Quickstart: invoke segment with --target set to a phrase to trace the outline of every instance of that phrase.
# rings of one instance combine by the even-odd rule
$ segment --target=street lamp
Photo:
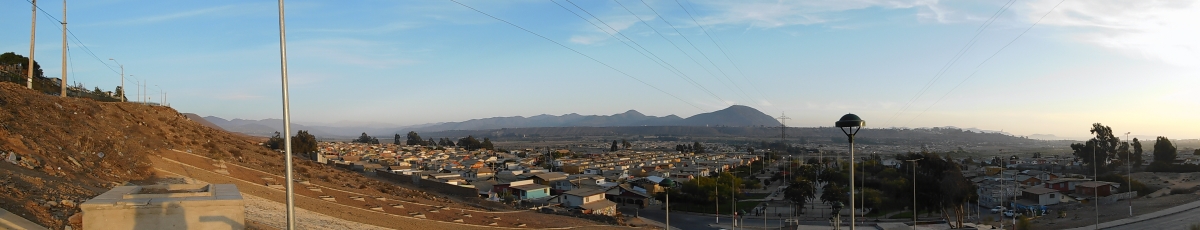
[[[854,135],[860,130],[862,126],[865,126],[865,121],[856,115],[852,114],[847,114],[839,118],[841,119],[834,124],[838,127],[848,136],[850,152],[850,184],[849,182],[850,204],[851,230],[855,229],[855,216],[854,212],[855,207],[854,196],[854,179],[855,177],[854,172],[855,168],[854,163]]]
[[[916,181],[915,172],[917,160],[918,161],[923,159],[910,159],[908,160],[904,160],[911,163],[912,178],[913,178],[912,183],[913,181],[913,207],[912,205],[913,213],[913,229],[915,230],[917,225],[917,216],[916,212],[917,208],[916,197]]]
[[[1130,160],[1130,156],[1132,153],[1128,151],[1129,146],[1128,137],[1131,132],[1126,132],[1125,147],[1126,156],[1127,172],[1127,191],[1132,191],[1131,175],[1132,171],[1132,163]],[[1129,200],[1128,207],[1129,212],[1129,216],[1132,217],[1132,199],[1127,199]]]
[[[664,207],[666,211],[665,220],[665,224],[664,229],[670,229],[669,220],[669,191],[674,185],[674,181],[670,179],[664,179],[658,184],[667,188],[665,191],[665,202]]]

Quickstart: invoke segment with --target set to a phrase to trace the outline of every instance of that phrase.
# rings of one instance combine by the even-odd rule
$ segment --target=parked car
[[[1005,208],[1001,206],[996,206],[990,210],[992,214],[993,213],[997,213],[1001,212],[1005,210]]]
[[[1003,213],[1004,216],[1007,217],[1012,217],[1016,214],[1011,210],[1005,210]]]

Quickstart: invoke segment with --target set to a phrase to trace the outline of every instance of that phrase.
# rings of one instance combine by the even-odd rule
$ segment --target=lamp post
[[[286,193],[285,200],[286,208],[287,230],[294,230],[296,224],[294,202],[292,153],[290,121],[290,109],[288,73],[287,71],[286,38],[285,13],[284,0],[278,0],[279,22],[281,69],[281,79],[284,137],[285,147],[285,178],[287,181],[285,189]]]
[[[664,207],[666,211],[665,220],[665,224],[664,229],[670,229],[669,208],[669,192],[670,188],[672,188],[674,184],[673,180],[669,179],[664,179],[658,184],[667,188],[665,191],[666,192],[665,197],[665,202]]]
[[[1131,175],[1132,171],[1132,163],[1130,160],[1130,156],[1132,153],[1128,151],[1128,146],[1129,146],[1128,142],[1129,138],[1128,137],[1131,132],[1125,132],[1126,137],[1125,142],[1126,140],[1125,150],[1126,148],[1126,154],[1127,174],[1127,191],[1132,191]],[[1132,199],[1128,199],[1128,204],[1129,216],[1132,217]]]
[[[123,65],[118,62],[114,59],[113,58],[109,58],[109,60],[113,61],[118,64],[121,70],[121,93],[120,97],[122,102],[126,102],[126,94],[127,90],[124,84],[124,74]]]
[[[1097,181],[1098,174],[1096,154],[1096,150],[1099,146],[1099,138],[1093,140],[1093,147],[1092,145],[1093,153],[1093,162],[1092,166],[1094,171],[1093,182]],[[1099,185],[1093,189],[1093,193],[1094,197],[1093,201],[1096,209],[1094,213],[1095,218],[1095,222],[1094,229],[1098,230],[1099,219],[1098,216],[1099,208],[1098,191]]]
[[[917,225],[917,217],[916,212],[917,208],[916,197],[916,181],[915,172],[917,160],[918,161],[923,159],[910,159],[908,160],[904,160],[911,163],[912,178],[913,178],[912,183],[913,181],[913,207],[912,205],[913,213],[913,229],[915,230]]]
[[[850,203],[850,216],[851,220],[850,228],[851,230],[855,229],[855,216],[854,212],[855,207],[854,197],[855,193],[854,188],[854,183],[855,177],[854,172],[855,168],[854,157],[854,135],[860,130],[862,126],[865,126],[865,121],[853,114],[847,114],[839,118],[841,119],[834,124],[838,127],[847,135],[849,141],[850,157],[850,181],[849,185]]]

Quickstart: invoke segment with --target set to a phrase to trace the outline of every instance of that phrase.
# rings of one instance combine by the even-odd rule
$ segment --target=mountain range
[[[377,125],[340,127],[292,123],[293,136],[297,130],[306,130],[317,137],[355,137],[364,132],[372,136],[399,134],[415,131],[422,132],[456,130],[486,130],[508,128],[567,127],[616,127],[639,126],[699,126],[722,127],[779,126],[779,122],[772,117],[748,106],[735,105],[718,111],[694,115],[687,118],[671,115],[661,117],[645,115],[635,110],[611,115],[582,115],[574,113],[557,116],[545,114],[527,117],[520,116],[483,118],[457,122],[449,122],[408,126],[396,126],[390,127]],[[282,119],[247,120],[243,119],[227,120],[219,117],[207,116],[202,118],[228,131],[257,136],[269,136],[282,129]]]

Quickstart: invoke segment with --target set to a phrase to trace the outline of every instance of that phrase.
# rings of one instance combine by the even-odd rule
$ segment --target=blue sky
[[[1120,133],[1200,139],[1200,29],[1200,5],[1192,1],[1069,1],[1045,0],[1016,0],[987,26],[981,27],[1010,1],[859,0],[797,1],[618,0],[614,1],[459,1],[474,8],[543,36],[538,36],[448,1],[287,1],[288,52],[293,120],[312,123],[381,123],[407,125],[499,116],[529,116],[541,114],[613,114],[632,109],[654,116],[674,114],[685,117],[738,104],[752,106],[775,117],[786,112],[791,126],[828,126],[848,111],[862,116],[872,127],[917,127],[953,126],[1005,131],[1019,135],[1044,134],[1083,138],[1092,122],[1102,122]],[[152,100],[158,101],[160,88],[178,111],[230,118],[257,119],[281,117],[277,9],[274,1],[149,1],[95,0],[68,2],[68,27],[97,57],[72,40],[68,79],[111,90],[121,83],[111,57],[124,64],[131,95],[136,81],[147,81]],[[28,55],[30,3],[20,0],[0,1],[0,51]],[[36,58],[50,77],[61,75],[61,33],[58,23],[39,12]],[[38,6],[61,20],[62,1],[41,1]],[[974,44],[941,75],[941,70],[969,43]]]

